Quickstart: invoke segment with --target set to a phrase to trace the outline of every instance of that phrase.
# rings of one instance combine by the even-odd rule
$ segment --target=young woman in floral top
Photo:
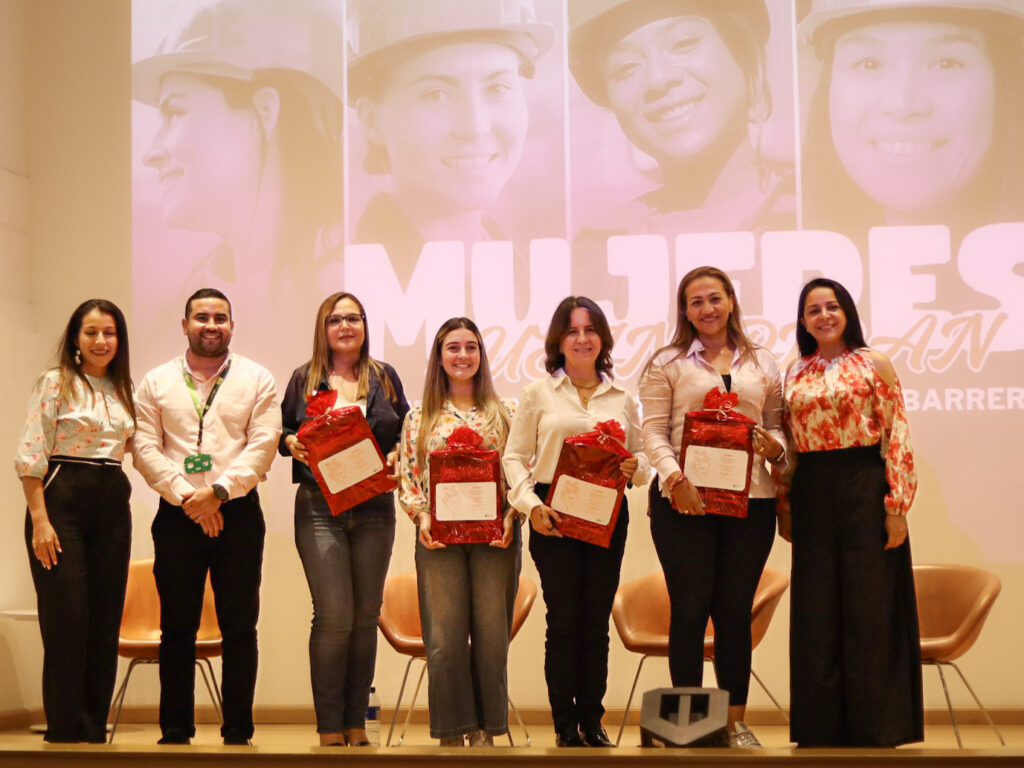
[[[460,316],[446,321],[436,333],[428,365],[422,405],[413,408],[404,420],[400,457],[400,501],[419,531],[415,555],[420,610],[429,674],[430,735],[444,746],[461,746],[468,735],[470,746],[491,746],[494,736],[508,732],[506,663],[521,561],[520,526],[514,508],[505,510],[503,538],[487,543],[443,545],[431,536],[429,453],[447,448],[447,438],[459,426],[467,426],[484,438],[480,448],[503,452],[514,410],[513,402],[496,397],[482,339],[474,321]]]
[[[781,501],[780,529],[793,542],[791,629],[791,738],[801,746],[894,746],[923,739],[923,721],[919,634],[906,516],[914,497],[917,483],[902,394],[892,363],[880,352],[867,348],[854,302],[842,284],[823,278],[805,284],[800,296],[797,336],[801,357],[788,368],[784,392],[786,429],[796,457],[791,486]]]
[[[44,651],[43,702],[47,721],[46,740],[52,742],[104,742],[117,665],[118,633],[123,607],[131,543],[130,484],[120,467],[126,448],[135,431],[135,411],[130,374],[127,328],[122,311],[108,300],[94,299],[82,303],[72,314],[58,347],[59,364],[41,375],[30,398],[15,462],[27,502],[25,536],[36,593]]]

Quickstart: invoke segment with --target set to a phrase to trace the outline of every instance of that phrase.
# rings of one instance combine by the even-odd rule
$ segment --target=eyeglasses
[[[354,314],[340,315],[333,314],[328,316],[325,324],[329,327],[336,327],[343,323],[352,327],[361,326],[365,318],[363,314]]]

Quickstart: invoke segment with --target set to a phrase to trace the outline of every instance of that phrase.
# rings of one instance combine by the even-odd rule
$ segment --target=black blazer
[[[396,394],[397,402],[390,401],[384,394],[381,383],[374,371],[370,369],[366,417],[375,439],[385,456],[398,444],[405,415],[410,409],[400,380],[394,368],[382,362],[386,375],[390,378]],[[285,437],[296,434],[300,426],[306,419],[306,409],[305,390],[311,364],[307,363],[293,371],[282,402],[282,417],[283,429],[279,444],[279,452],[286,457],[291,455],[285,444]],[[292,459],[292,482],[316,484],[315,477],[309,467]],[[327,389],[328,383],[321,380],[318,390]]]

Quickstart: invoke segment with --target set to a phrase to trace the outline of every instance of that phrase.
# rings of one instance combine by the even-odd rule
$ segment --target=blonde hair
[[[336,292],[327,297],[321,304],[317,313],[312,354],[305,389],[305,395],[313,394],[320,382],[327,380],[331,370],[331,352],[326,334],[327,320],[336,304],[343,299],[349,299],[358,306],[363,322],[364,338],[355,367],[358,382],[356,398],[360,399],[368,396],[369,388],[369,375],[371,370],[377,375],[385,395],[391,402],[397,402],[397,396],[394,385],[382,364],[369,356],[369,334],[364,305],[352,294],[347,292]]]

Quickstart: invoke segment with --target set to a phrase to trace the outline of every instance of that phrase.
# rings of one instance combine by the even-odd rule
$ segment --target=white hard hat
[[[154,54],[132,64],[133,99],[154,106],[158,103],[162,78],[170,72],[183,72],[249,81],[260,71],[281,70],[299,73],[323,87],[303,90],[311,100],[318,92],[341,101],[343,90],[343,39],[340,13],[335,5],[322,0],[209,0],[199,4],[182,25],[167,34]]]
[[[918,9],[932,9],[945,11],[974,13],[978,12],[1006,16],[1019,21],[1024,21],[1024,0],[813,0],[811,11],[799,25],[799,38],[805,44],[814,44],[821,29],[833,22],[845,20],[861,15],[892,11],[902,11]]]
[[[503,43],[514,49],[528,62],[533,62],[551,47],[554,36],[551,26],[537,21],[532,0],[384,0],[348,0],[349,85],[353,96],[359,93],[373,63],[387,61],[387,55],[408,44],[444,37],[461,40],[481,40]]]

